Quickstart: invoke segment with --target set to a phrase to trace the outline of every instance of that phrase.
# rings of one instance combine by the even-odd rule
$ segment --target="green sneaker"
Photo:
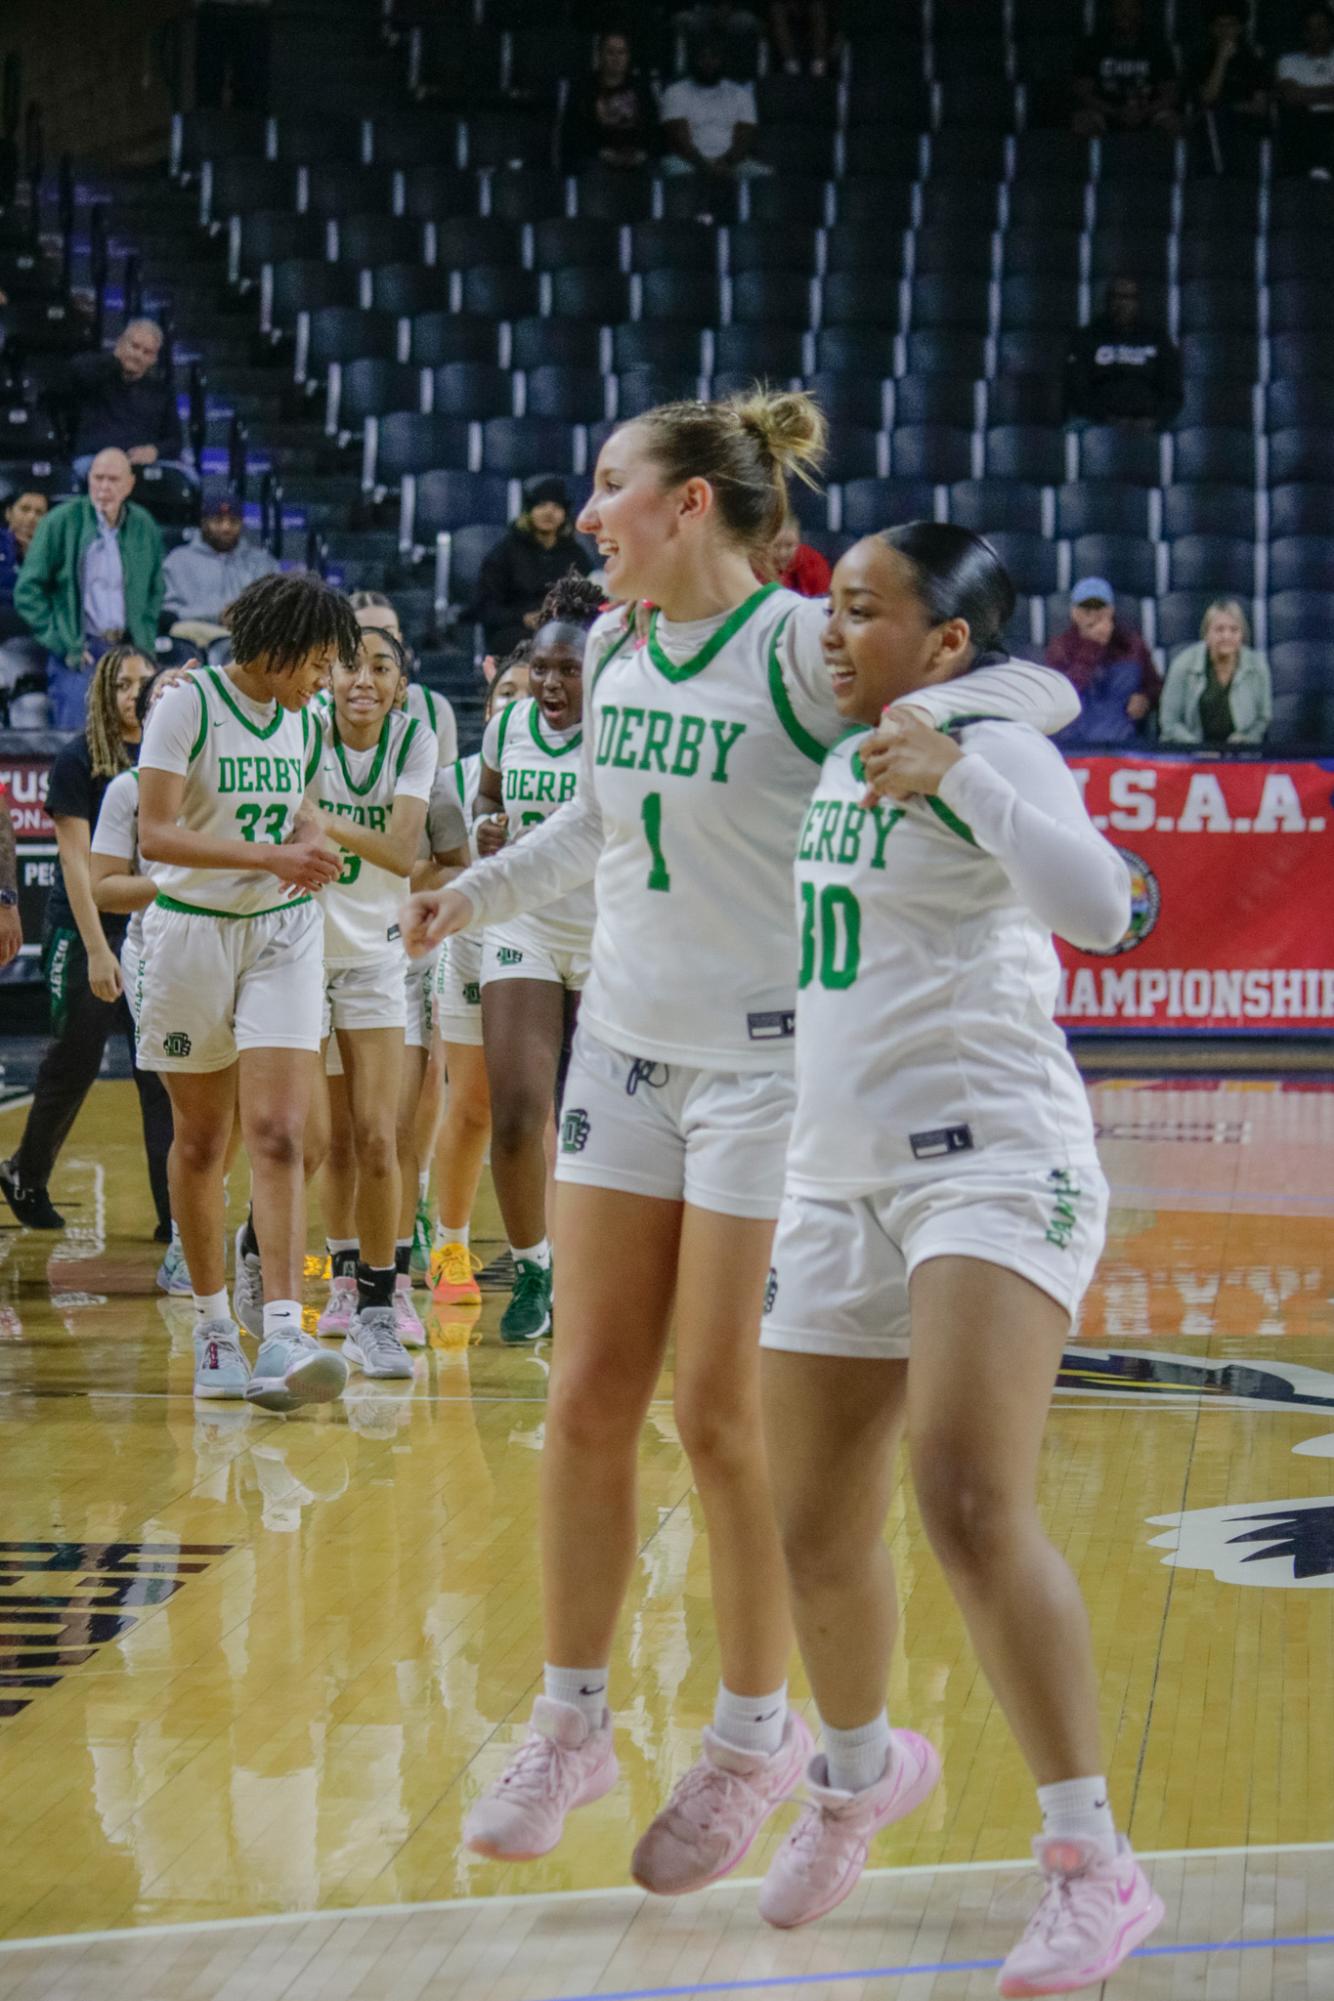
[[[533,1342],[551,1331],[552,1269],[524,1260],[516,1262],[516,1276],[513,1292],[500,1324],[501,1340],[510,1344]]]
[[[410,1274],[416,1279],[429,1280],[431,1253],[433,1242],[433,1228],[426,1203],[420,1202],[416,1210],[412,1245],[409,1264]]]

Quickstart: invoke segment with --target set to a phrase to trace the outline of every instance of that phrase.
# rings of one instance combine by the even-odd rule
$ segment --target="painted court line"
[[[580,1889],[517,1892],[376,1905],[353,1905],[4,1939],[0,1939],[0,1954],[261,1929],[277,1925],[301,1925],[392,1917],[402,1920],[466,1910],[633,1899],[640,1906],[652,1902],[647,1894],[628,1884]],[[1140,1862],[1189,1862],[1233,1858],[1334,1853],[1334,1840],[1309,1842],[1190,1848],[1140,1852]],[[861,1881],[1000,1873],[1035,1873],[1032,1856],[1001,1860],[877,1867],[864,1870]],[[697,1895],[711,1896],[731,1890],[758,1887],[761,1877],[733,1876],[708,1886]],[[1334,1942],[1334,1937],[1314,1935],[1309,1939],[1242,1941],[1237,1949]],[[1206,1944],[1148,1948],[1145,1952],[1162,1954],[1224,1950],[1223,1946]],[[662,1996],[714,1991],[705,1987],[651,1990]],[[823,1978],[877,1977],[884,1969],[870,1969],[857,1974],[819,1976]],[[912,1972],[944,1971],[952,1968],[919,1966],[905,1969]],[[602,1994],[594,2001],[619,2001],[617,1996]],[[989,1966],[1000,1962],[979,1960],[968,1965]],[[576,1995],[564,2001],[589,2001]],[[741,1991],[736,1987],[716,1991]]]

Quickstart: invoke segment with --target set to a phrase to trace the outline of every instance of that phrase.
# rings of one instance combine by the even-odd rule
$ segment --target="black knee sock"
[[[353,1278],[357,1276],[360,1262],[357,1247],[349,1249],[332,1250],[330,1254],[331,1262],[331,1276],[336,1279]]]
[[[392,1307],[396,1273],[394,1267],[377,1268],[358,1260],[356,1271],[359,1308]]]
[[[395,1256],[395,1270],[397,1275],[406,1276],[410,1274],[411,1239],[396,1243]]]

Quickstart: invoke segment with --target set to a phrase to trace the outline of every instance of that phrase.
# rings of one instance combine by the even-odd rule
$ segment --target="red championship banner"
[[[1095,825],[1121,850],[1132,875],[1132,922],[1112,952],[1095,954],[1058,944],[1064,970],[1057,1019],[1072,1033],[1334,1034],[1334,766],[1314,761],[1226,762],[1179,757],[1073,756],[1068,759]]]

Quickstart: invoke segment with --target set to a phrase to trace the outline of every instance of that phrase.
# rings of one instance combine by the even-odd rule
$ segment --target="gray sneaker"
[[[346,1342],[344,1352],[348,1360],[370,1378],[400,1379],[413,1377],[413,1364],[395,1330],[395,1316],[393,1307],[376,1307],[361,1308]]]
[[[237,1326],[230,1320],[215,1319],[201,1322],[193,1329],[195,1361],[193,1393],[196,1399],[240,1399],[247,1396],[250,1379],[250,1371],[239,1345]]]
[[[174,1238],[167,1248],[156,1275],[156,1283],[159,1289],[173,1297],[188,1296],[192,1295],[192,1285],[182,1245]]]
[[[306,1403],[334,1401],[341,1395],[350,1373],[342,1355],[324,1347],[302,1331],[273,1336],[263,1339],[246,1394],[247,1400],[269,1410],[286,1414]]]
[[[263,1340],[263,1282],[259,1256],[244,1253],[242,1246],[246,1226],[242,1225],[236,1232],[233,1283],[233,1303],[236,1320],[257,1340]]]

